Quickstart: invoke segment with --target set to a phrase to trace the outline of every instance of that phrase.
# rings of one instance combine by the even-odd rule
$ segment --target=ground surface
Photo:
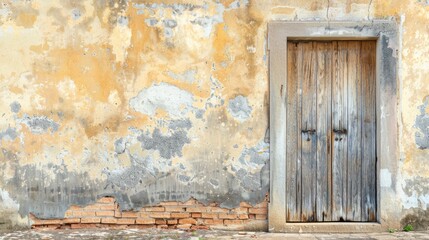
[[[190,232],[175,230],[149,229],[139,230],[135,229],[119,230],[102,230],[98,229],[90,230],[84,230],[35,230],[17,231],[6,233],[0,233],[0,240],[7,239],[41,239],[45,240],[52,239],[124,239],[185,239],[190,240],[223,239],[303,239],[307,240],[314,239],[322,239],[326,240],[331,239],[398,239],[429,239],[429,231],[423,232],[370,233],[360,234],[284,234],[276,233],[254,232],[214,231],[216,230],[206,231],[200,231]]]

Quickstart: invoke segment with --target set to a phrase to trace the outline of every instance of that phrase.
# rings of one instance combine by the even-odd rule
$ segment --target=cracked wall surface
[[[0,149],[0,221],[12,226],[29,225],[28,214],[32,213],[41,218],[61,218],[70,205],[86,205],[103,196],[114,196],[123,210],[135,210],[164,201],[185,201],[192,197],[203,203],[215,202],[226,208],[236,207],[241,201],[256,204],[263,201],[269,189],[269,155],[268,130],[269,87],[266,42],[268,22],[274,20],[297,21],[358,21],[394,17],[400,26],[402,45],[396,55],[400,60],[400,120],[400,154],[398,174],[397,198],[407,219],[423,219],[429,203],[427,186],[429,177],[428,108],[428,32],[426,26],[429,16],[428,6],[420,1],[379,0],[325,1],[235,0],[203,1],[181,0],[117,0],[111,1],[89,0],[77,1],[5,0],[0,2]]]

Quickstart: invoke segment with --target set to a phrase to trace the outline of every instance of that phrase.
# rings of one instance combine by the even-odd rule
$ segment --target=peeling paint
[[[160,83],[162,84],[152,86],[148,88],[143,90],[135,97],[130,100],[130,105],[134,110],[139,112],[150,116],[154,116],[157,109],[162,109],[166,111],[171,118],[175,118],[186,117],[187,113],[192,109],[193,100],[193,96],[188,92],[177,87],[166,83]]]
[[[416,143],[420,149],[428,149],[429,147],[429,114],[427,110],[429,105],[429,96],[427,96],[424,101],[424,103],[420,106],[419,107],[420,113],[421,114],[416,117],[415,123],[415,127],[419,130],[415,133],[415,139]]]
[[[18,135],[17,131],[15,130],[17,129],[11,128],[10,127],[8,128],[4,131],[0,132],[0,141],[4,139],[5,140],[12,141],[16,139]]]
[[[252,108],[253,107],[249,106],[247,98],[243,96],[240,95],[230,100],[229,103],[228,108],[228,112],[236,119],[241,122],[242,122],[248,119],[251,115]]]
[[[49,131],[52,133],[58,131],[59,125],[59,124],[50,119],[45,116],[34,116],[32,117],[28,116],[24,116],[20,121],[28,127],[32,133],[37,134],[43,134]]]

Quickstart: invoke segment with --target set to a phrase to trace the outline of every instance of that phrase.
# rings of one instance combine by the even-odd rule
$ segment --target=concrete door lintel
[[[382,231],[390,227],[399,228],[400,210],[398,202],[396,191],[396,175],[399,161],[398,146],[397,108],[398,98],[398,70],[399,30],[396,22],[388,20],[375,20],[366,22],[285,22],[273,21],[268,24],[269,73],[270,85],[270,187],[269,220],[269,232],[361,232]],[[335,40],[362,40],[373,39],[377,41],[376,60],[376,86],[377,156],[377,223],[286,223],[286,217],[287,208],[286,203],[286,129],[287,123],[286,114],[287,40]],[[388,173],[380,176],[380,172]]]

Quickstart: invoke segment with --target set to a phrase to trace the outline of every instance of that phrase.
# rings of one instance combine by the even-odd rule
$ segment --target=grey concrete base
[[[286,223],[283,228],[269,229],[270,232],[277,232],[298,233],[360,233],[379,232],[386,231],[381,224],[377,223],[361,223],[351,222],[349,223]]]

